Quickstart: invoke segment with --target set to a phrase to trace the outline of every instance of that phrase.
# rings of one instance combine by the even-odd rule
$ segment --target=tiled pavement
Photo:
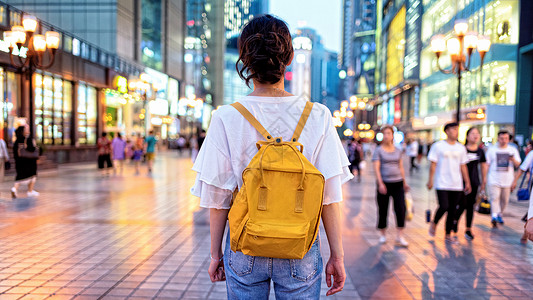
[[[42,195],[37,199],[23,198],[6,202],[10,182],[0,184],[0,247],[0,299],[184,299],[225,299],[225,283],[211,284],[206,271],[209,260],[208,211],[198,208],[198,200],[188,193],[194,179],[189,158],[177,158],[176,152],[159,154],[153,175],[135,176],[131,167],[126,168],[124,176],[101,177],[92,164],[67,167],[40,177],[37,186]],[[362,183],[351,182],[345,185],[345,200],[342,204],[345,249],[348,280],[344,291],[326,299],[462,299],[533,298],[533,247],[520,245],[519,240],[522,224],[519,219],[526,211],[525,204],[512,203],[505,217],[507,226],[496,230],[490,229],[488,217],[475,215],[476,239],[470,243],[460,236],[458,245],[446,246],[443,241],[443,223],[435,240],[428,238],[423,213],[430,197],[423,187],[427,172],[421,171],[410,178],[417,209],[414,220],[409,223],[406,231],[409,249],[397,249],[392,242],[379,246],[374,226],[376,221],[375,195],[372,173],[364,174]],[[321,234],[324,260],[328,258],[325,235]],[[322,296],[327,290],[324,282]],[[395,224],[392,215],[389,224]]]

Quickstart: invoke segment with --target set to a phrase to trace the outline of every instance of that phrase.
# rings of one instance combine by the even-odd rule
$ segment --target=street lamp
[[[470,71],[470,67],[471,57],[475,49],[477,48],[481,60],[480,65],[480,70],[483,64],[485,54],[489,51],[491,43],[489,38],[484,36],[479,36],[473,32],[468,32],[468,24],[466,20],[459,20],[455,23],[454,30],[456,37],[449,38],[446,42],[443,35],[437,35],[432,38],[431,43],[431,48],[437,58],[437,66],[440,71],[446,74],[452,74],[457,75],[458,82],[457,89],[457,98],[456,121],[458,124],[460,120],[461,90],[461,80],[463,71]],[[442,53],[447,50],[451,57],[451,68],[446,70],[441,68],[439,61]]]
[[[34,34],[39,26],[37,19],[33,16],[29,15],[23,15],[22,26],[18,25],[12,26],[11,31],[4,32],[4,41],[8,44],[11,64],[20,70],[20,72],[28,76],[29,84],[29,120],[31,133],[34,133],[34,110],[33,87],[33,74],[37,68],[43,70],[50,68],[53,65],[56,52],[59,47],[60,39],[60,33],[53,31],[48,31],[43,34]],[[14,54],[15,47],[20,54],[22,47],[28,48],[25,58]],[[48,62],[44,59],[45,53],[48,53]]]

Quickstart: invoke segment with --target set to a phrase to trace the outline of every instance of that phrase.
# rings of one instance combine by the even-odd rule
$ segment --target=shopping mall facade
[[[517,64],[519,29],[519,0],[460,0],[456,1],[440,0],[410,0],[406,1],[392,0],[383,2],[384,13],[382,17],[381,48],[379,65],[382,69],[381,73],[376,74],[378,96],[376,100],[376,113],[379,125],[388,124],[396,125],[400,130],[424,140],[431,141],[441,139],[444,135],[442,128],[445,123],[454,120],[457,106],[457,77],[439,72],[435,54],[431,51],[430,42],[433,36],[441,34],[447,38],[452,36],[455,21],[459,19],[467,20],[470,30],[489,37],[491,42],[491,49],[487,54],[481,67],[478,53],[473,54],[469,72],[464,72],[461,87],[461,114],[460,139],[464,138],[467,128],[478,127],[485,143],[493,142],[498,131],[504,129],[514,132],[517,85]],[[445,53],[440,60],[441,68],[450,68],[450,56]]]
[[[163,139],[177,136],[186,126],[186,116],[191,114],[189,101],[179,101],[181,78],[173,74],[161,72],[103,49],[39,20],[42,31],[53,30],[59,32],[61,43],[52,66],[45,70],[36,69],[30,82],[28,73],[23,73],[11,60],[7,43],[0,37],[0,94],[3,100],[0,116],[0,136],[10,145],[13,141],[15,128],[34,119],[33,125],[34,137],[44,150],[44,156],[56,163],[90,161],[96,158],[96,141],[100,134],[105,131],[113,135],[119,132],[128,137],[145,135],[149,130],[153,130]],[[23,12],[0,2],[0,35],[22,22]],[[193,116],[200,107],[202,103],[191,110]],[[25,59],[24,48],[21,52],[21,60]],[[33,90],[33,99],[30,99],[29,89]],[[33,108],[30,112],[30,101],[33,101]],[[16,63],[18,53],[13,54]]]

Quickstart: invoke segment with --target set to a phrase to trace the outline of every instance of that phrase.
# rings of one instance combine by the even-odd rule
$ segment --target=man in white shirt
[[[447,212],[446,229],[446,242],[455,243],[450,236],[453,226],[457,205],[462,196],[462,193],[471,193],[471,187],[468,172],[466,165],[468,161],[466,148],[461,144],[457,142],[458,134],[458,124],[453,122],[445,125],[444,130],[447,136],[447,140],[442,140],[437,142],[432,146],[428,155],[428,159],[431,163],[429,178],[427,183],[427,187],[430,191],[433,187],[435,177],[435,185],[439,206],[435,214],[433,222],[431,222],[429,232],[430,236],[435,236],[436,227],[443,214]]]
[[[518,150],[516,148],[509,146],[510,136],[509,132],[505,131],[500,131],[498,134],[498,143],[496,146],[489,148],[486,154],[487,164],[489,165],[488,172],[488,191],[491,202],[492,220],[491,220],[493,227],[497,227],[497,224],[505,224],[502,218],[502,214],[508,202],[515,173],[515,168],[519,167],[521,160]]]
[[[418,170],[418,166],[415,164],[415,160],[418,155],[418,151],[419,145],[418,141],[414,139],[411,139],[406,148],[406,153],[407,155],[410,159],[410,173],[412,174],[414,170]]]

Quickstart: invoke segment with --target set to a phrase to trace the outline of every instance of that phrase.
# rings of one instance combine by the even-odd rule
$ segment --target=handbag
[[[25,146],[21,147],[20,148],[20,143],[19,146],[18,151],[19,157],[31,159],[38,159],[39,157],[39,148],[37,147],[36,146],[34,151],[31,151],[27,150],[27,144],[26,140],[27,140],[26,138],[23,144]]]
[[[480,200],[477,206],[477,213],[489,215],[491,214],[491,204],[488,200],[487,196],[483,193],[480,193],[479,200],[480,198]]]
[[[517,192],[517,200],[520,201],[528,201],[530,197],[530,193],[532,177],[531,169],[530,167],[529,174],[529,178],[527,187],[524,188],[523,186],[526,176],[525,174],[521,182],[520,187]]]

